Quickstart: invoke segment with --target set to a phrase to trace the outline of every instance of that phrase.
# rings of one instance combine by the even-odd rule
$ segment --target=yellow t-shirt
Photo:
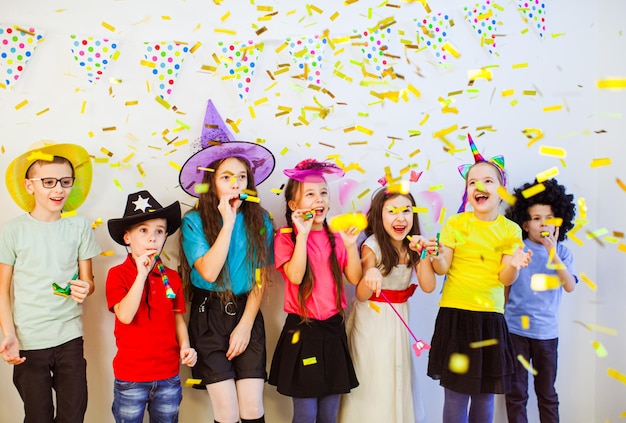
[[[497,276],[501,268],[501,259],[504,254],[512,255],[516,248],[522,245],[521,230],[517,224],[500,215],[493,221],[483,221],[476,218],[473,212],[465,212],[451,216],[446,222],[441,232],[440,240],[445,246],[454,249],[453,258],[444,284],[440,307],[456,308],[473,311],[494,312],[504,313],[504,286]]]

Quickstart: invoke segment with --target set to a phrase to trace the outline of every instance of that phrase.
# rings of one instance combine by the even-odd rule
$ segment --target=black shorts
[[[226,356],[229,346],[230,334],[239,322],[241,318],[247,302],[247,295],[236,296],[234,301],[223,305],[215,292],[194,288],[190,312],[189,328],[190,344],[197,351],[198,357],[197,363],[192,369],[192,374],[195,379],[202,379],[202,384],[194,386],[203,389],[205,385],[231,379],[261,378],[266,381],[266,349],[264,322],[261,310],[257,313],[251,333],[249,344],[244,352],[230,361]]]

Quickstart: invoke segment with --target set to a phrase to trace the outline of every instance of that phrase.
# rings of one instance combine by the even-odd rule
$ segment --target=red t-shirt
[[[173,299],[167,299],[164,285],[160,274],[155,266],[148,276],[137,312],[131,323],[125,325],[116,318],[114,332],[118,351],[113,361],[115,379],[132,382],[145,382],[168,379],[179,374],[180,350],[176,336],[175,313],[185,313],[186,309],[180,276],[173,270],[165,267],[170,286],[177,296]],[[106,294],[109,310],[113,313],[113,307],[127,295],[137,275],[135,263],[130,254],[123,263],[110,269],[106,281]]]

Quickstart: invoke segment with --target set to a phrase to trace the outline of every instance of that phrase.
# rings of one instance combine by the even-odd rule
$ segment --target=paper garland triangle
[[[76,35],[71,35],[72,44],[71,51],[74,58],[84,72],[87,78],[90,83],[95,83],[101,79],[108,65],[112,60],[116,60],[119,54],[117,50],[118,42],[104,38],[98,39],[91,37],[80,37]]]
[[[321,85],[321,73],[324,50],[327,44],[326,38],[315,35],[309,37],[305,36],[297,38],[293,37],[288,37],[286,41],[289,47],[289,53],[294,63],[297,67],[297,72],[306,80],[317,85]]]
[[[224,67],[227,71],[227,75],[221,79],[232,79],[236,86],[239,98],[245,101],[250,90],[252,81],[258,58],[263,48],[263,44],[255,44],[253,40],[249,40],[246,42],[241,42],[227,43],[222,41],[218,42],[219,58]]]
[[[523,15],[524,21],[534,28],[541,39],[543,39],[546,31],[546,0],[538,1],[540,0],[518,0],[518,9]]]
[[[480,39],[481,47],[487,48],[490,54],[494,54],[496,47],[496,39],[498,16],[498,12],[496,8],[494,8],[491,0],[483,0],[483,1],[472,6],[468,6],[464,8],[465,14],[465,19],[472,27]]]
[[[156,90],[158,95],[165,100],[171,95],[173,87],[175,83],[184,61],[189,52],[189,48],[187,45],[174,42],[160,41],[162,42],[145,42],[146,48],[146,52],[144,55],[145,65],[151,68],[151,73],[156,81]]]
[[[43,42],[43,33],[35,28],[20,28],[16,26],[6,25],[0,25],[0,88],[8,89],[12,89],[24,70],[28,62],[32,57],[39,43]]]
[[[435,57],[439,64],[447,64],[451,54],[443,48],[447,43],[451,19],[449,13],[439,13],[432,13],[427,15],[421,19],[416,19],[418,27],[419,38],[420,42],[419,47],[425,46]]]

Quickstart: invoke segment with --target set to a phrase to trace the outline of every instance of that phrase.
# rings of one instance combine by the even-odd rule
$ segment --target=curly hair
[[[530,216],[528,212],[529,208],[537,204],[550,206],[555,217],[564,219],[560,227],[558,241],[562,241],[567,238],[566,233],[574,227],[574,220],[576,209],[573,194],[566,194],[566,188],[554,179],[547,180],[542,183],[546,190],[525,199],[521,192],[539,183],[536,179],[533,183],[526,183],[522,186],[514,190],[514,194],[516,201],[514,205],[508,207],[505,213],[506,217],[521,226],[526,222],[530,220]],[[522,234],[524,240],[528,237],[528,233],[522,227]]]

